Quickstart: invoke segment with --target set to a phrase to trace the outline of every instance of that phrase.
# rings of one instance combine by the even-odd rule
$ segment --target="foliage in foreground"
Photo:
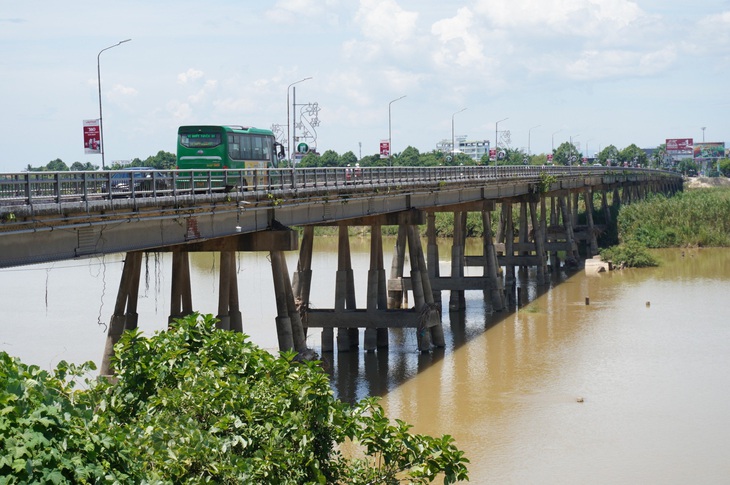
[[[243,334],[215,329],[215,318],[196,314],[176,321],[174,328],[145,339],[138,331],[125,332],[116,348],[117,382],[84,379],[85,389],[75,388],[94,366],[91,362],[77,368],[62,362],[52,374],[0,353],[0,465],[0,483],[292,483],[428,483],[441,476],[445,484],[467,479],[466,459],[448,435],[438,438],[409,433],[410,426],[398,419],[392,424],[374,398],[364,400],[353,407],[334,398],[327,376],[316,363],[295,361],[293,352],[277,358],[249,342]],[[343,447],[356,452],[343,453]]]

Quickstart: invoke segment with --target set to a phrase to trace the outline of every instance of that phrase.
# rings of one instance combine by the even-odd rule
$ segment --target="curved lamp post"
[[[531,154],[530,146],[531,140],[531,131],[541,126],[542,125],[537,125],[533,127],[531,127],[528,131],[528,158]]]
[[[551,148],[553,153],[555,152],[554,143],[554,135],[561,132],[562,130],[562,129],[552,133],[551,138]]]
[[[510,118],[505,118],[501,120],[500,120],[495,123],[495,153],[498,148],[498,125],[499,123],[508,119]]]
[[[292,158],[293,150],[291,142],[290,131],[291,120],[289,106],[290,108],[289,96],[289,92],[290,88],[296,84],[312,79],[312,77],[306,77],[287,86],[287,148],[289,152],[288,155],[290,165],[293,167],[293,162]]]
[[[127,39],[118,42],[118,43],[103,49],[98,53],[97,58],[98,91],[99,97],[99,113],[100,135],[100,144],[101,142],[100,150],[102,158],[102,169],[105,169],[105,145],[103,137],[103,128],[102,105],[102,92],[101,87],[100,64],[100,57],[101,53],[112,48],[120,45],[127,42],[131,41],[131,39]]]
[[[455,115],[460,113],[466,110],[467,109],[466,107],[452,114],[452,120],[451,124],[452,132],[452,153],[455,160],[456,154],[455,138],[454,129],[454,119]]]
[[[392,153],[392,149],[391,126],[391,106],[393,103],[406,97],[406,94],[400,97],[389,102],[388,115],[389,132],[388,145],[388,159],[389,165],[392,165],[391,159]]]

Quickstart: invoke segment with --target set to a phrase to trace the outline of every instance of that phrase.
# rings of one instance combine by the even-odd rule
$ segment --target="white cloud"
[[[265,12],[265,18],[270,21],[285,24],[304,25],[309,24],[313,29],[323,24],[332,26],[339,24],[339,19],[336,8],[339,4],[339,0],[279,0],[272,9]]]
[[[432,34],[436,37],[440,44],[438,48],[433,54],[433,58],[437,66],[446,67],[453,65],[463,68],[478,68],[484,65],[485,59],[482,42],[478,35],[478,31],[473,22],[473,12],[467,8],[460,8],[455,17],[434,23],[431,30]]]
[[[177,79],[180,84],[186,84],[190,81],[193,81],[202,78],[205,72],[191,68],[189,68],[186,72],[178,74]]]

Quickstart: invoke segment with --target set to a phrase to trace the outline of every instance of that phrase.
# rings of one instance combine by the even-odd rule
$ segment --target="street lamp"
[[[105,169],[105,146],[103,136],[102,101],[101,81],[100,70],[100,57],[101,53],[107,50],[120,45],[127,42],[131,41],[131,39],[127,39],[118,42],[118,43],[103,49],[98,53],[97,58],[98,89],[99,99],[99,114],[100,136],[100,150],[102,158],[102,169]]]
[[[389,132],[388,145],[388,157],[389,165],[392,165],[391,157],[392,151],[391,124],[391,106],[393,103],[406,97],[406,94],[400,97],[389,102],[388,115]]]
[[[551,144],[552,152],[554,153],[555,150],[554,145],[554,135],[562,131],[563,130],[559,130],[557,131],[552,133],[551,140]]]
[[[573,140],[574,136],[576,138],[581,135],[577,134],[569,137],[571,149],[571,153],[568,159],[569,165],[572,165],[573,157],[572,152],[575,147],[573,144]]]
[[[495,159],[496,159],[498,155],[496,152],[498,148],[498,125],[499,123],[508,119],[510,118],[505,118],[501,120],[500,120],[495,123]]]
[[[452,131],[452,152],[454,160],[456,156],[455,136],[454,131],[454,119],[455,115],[460,113],[466,110],[467,108],[465,107],[460,110],[452,114],[452,121],[451,125]]]
[[[530,139],[531,131],[536,128],[540,127],[542,125],[536,125],[528,130],[528,155],[529,157],[531,153],[530,148]]]
[[[290,88],[296,84],[300,83],[304,81],[312,79],[312,77],[308,77],[290,84],[287,88],[287,148],[289,152],[289,161],[291,166],[293,167],[292,152],[293,154],[290,133],[290,126],[291,122],[289,106],[290,106],[289,99],[289,92]]]

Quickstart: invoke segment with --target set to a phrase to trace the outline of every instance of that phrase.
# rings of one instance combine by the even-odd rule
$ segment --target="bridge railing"
[[[166,197],[193,196],[225,192],[245,192],[259,194],[295,192],[301,189],[314,188],[328,190],[359,186],[405,186],[416,183],[427,184],[447,184],[529,177],[536,178],[542,173],[565,175],[595,174],[632,171],[646,172],[651,170],[619,167],[568,166],[456,166],[452,167],[342,167],[195,171],[165,170],[149,170],[58,172],[28,172],[0,174],[0,206],[107,200],[123,198],[128,199]],[[670,176],[680,176],[674,173],[663,172]]]

